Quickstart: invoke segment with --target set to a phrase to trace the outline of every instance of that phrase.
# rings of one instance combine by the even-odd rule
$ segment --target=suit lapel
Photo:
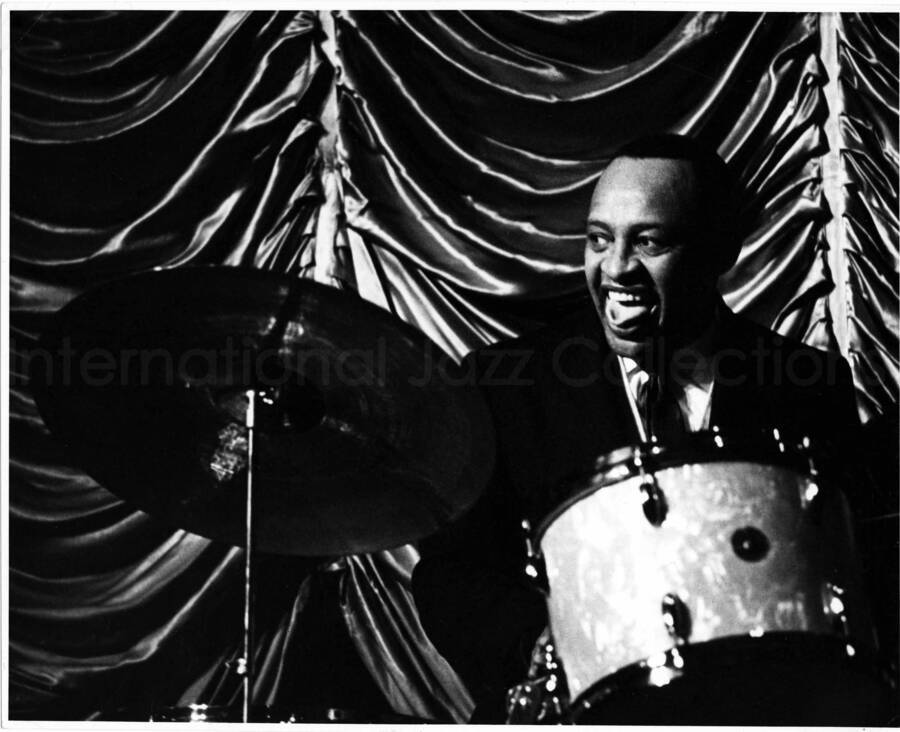
[[[752,334],[739,317],[729,310],[725,310],[716,337],[715,355],[717,359],[715,384],[713,389],[710,412],[710,427],[716,426],[725,433],[738,433],[746,431],[746,425],[759,423],[758,415],[765,411],[763,395],[757,386],[760,365],[757,361],[757,353]]]
[[[617,360],[608,345],[596,314],[591,307],[568,336],[572,345],[563,350],[557,364],[559,371],[552,379],[552,395],[547,405],[552,433],[567,441],[571,441],[574,432],[576,442],[582,443],[582,450],[590,450],[589,445],[596,445],[593,449],[595,457],[615,447],[637,441],[638,433],[632,419]]]

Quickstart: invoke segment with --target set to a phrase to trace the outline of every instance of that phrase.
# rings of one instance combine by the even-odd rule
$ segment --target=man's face
[[[687,341],[709,322],[718,271],[700,237],[694,171],[690,163],[680,160],[617,158],[610,163],[595,188],[588,213],[585,267],[588,285],[609,343],[615,353],[641,361],[654,338],[665,335],[675,341]]]

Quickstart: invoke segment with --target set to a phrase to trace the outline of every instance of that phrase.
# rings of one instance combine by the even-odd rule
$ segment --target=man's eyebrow
[[[677,228],[670,223],[666,223],[658,221],[650,220],[629,223],[626,228],[630,230],[654,228],[666,229]],[[597,226],[610,227],[610,224],[606,221],[594,218],[588,218],[586,222],[588,226]]]

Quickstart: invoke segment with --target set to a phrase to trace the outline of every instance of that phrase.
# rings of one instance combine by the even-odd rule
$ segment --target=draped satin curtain
[[[720,283],[728,304],[758,321],[823,348],[838,349],[832,312],[834,246],[842,247],[848,265],[838,284],[849,310],[845,351],[851,358],[864,418],[891,409],[897,398],[897,15],[849,15],[839,18],[838,68],[824,67],[819,14],[440,12],[69,12],[11,14],[10,716],[77,719],[153,697],[157,703],[230,700],[238,688],[221,663],[236,654],[240,551],[163,525],[126,505],[82,473],[43,426],[28,389],[27,361],[35,339],[54,311],[96,282],[157,266],[209,263],[270,269],[350,287],[418,327],[455,357],[484,342],[529,329],[583,302],[582,226],[590,190],[612,149],[639,133],[664,130],[694,133],[731,160],[746,187],[744,247],[740,259]],[[422,634],[409,593],[413,546],[337,562],[339,608],[347,635],[383,696],[397,712],[462,721],[472,709],[466,691]],[[268,587],[260,617],[258,702],[282,702],[291,667],[316,663],[295,654],[310,593],[311,561],[264,558]],[[833,205],[823,184],[823,159],[840,153],[844,210],[840,242],[825,236]],[[830,115],[840,115],[841,150],[829,150],[824,129]],[[827,83],[839,83],[842,109],[828,109],[824,91]]]
[[[841,229],[840,242],[847,264],[842,291],[846,300],[848,339],[847,353],[853,368],[861,412],[864,417],[877,415],[897,400],[898,366],[898,245],[900,226],[898,219],[898,70],[896,61],[898,44],[897,16],[871,16],[856,14],[840,14],[836,29],[838,37],[838,66],[836,76],[840,98],[839,132],[840,136],[841,192],[844,213],[839,222]]]

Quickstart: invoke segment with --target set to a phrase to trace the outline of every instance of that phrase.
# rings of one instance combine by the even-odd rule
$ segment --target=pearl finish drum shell
[[[642,509],[641,476],[633,474],[611,485],[609,474],[590,483],[605,485],[594,491],[587,485],[581,497],[559,511],[545,528],[540,541],[550,589],[548,603],[550,623],[573,700],[607,675],[678,645],[664,623],[662,603],[667,593],[676,595],[690,611],[690,644],[731,636],[757,636],[774,630],[836,635],[868,648],[875,645],[857,578],[846,504],[839,490],[822,490],[790,467],[739,461],[722,461],[671,466],[654,471],[668,504],[668,515],[660,527],[651,526]],[[764,533],[769,546],[764,556],[741,559],[733,543],[734,532],[750,527]]]

